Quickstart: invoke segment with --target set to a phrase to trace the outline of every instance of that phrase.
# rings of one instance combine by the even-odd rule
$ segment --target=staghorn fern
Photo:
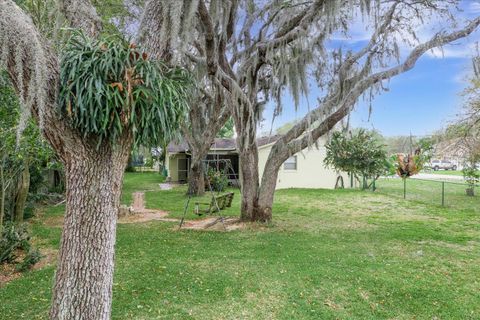
[[[190,76],[184,69],[170,68],[158,61],[149,60],[146,54],[134,45],[117,38],[93,40],[75,30],[64,48],[61,63],[59,106],[61,111],[84,136],[98,136],[98,145],[107,139],[114,143],[127,129],[134,133],[135,144],[152,145],[159,145],[163,139],[168,139],[176,132],[188,109],[187,99],[191,88]]]

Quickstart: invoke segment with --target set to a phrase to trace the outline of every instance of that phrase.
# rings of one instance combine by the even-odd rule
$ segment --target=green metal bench
[[[209,214],[223,210],[228,207],[231,207],[234,195],[234,193],[232,192],[217,197],[213,196],[212,197],[211,201],[209,203],[203,202],[195,202],[194,213],[200,216],[204,214]],[[202,209],[201,210],[200,206],[206,206],[206,208]],[[218,204],[218,208],[217,210],[217,206]]]

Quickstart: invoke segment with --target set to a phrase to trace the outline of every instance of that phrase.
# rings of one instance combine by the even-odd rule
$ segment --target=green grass
[[[145,194],[146,207],[152,209],[161,209],[169,212],[170,216],[176,218],[181,218],[188,200],[187,193],[187,186],[180,186],[170,190],[165,190],[160,192],[150,191]],[[189,202],[186,217],[188,219],[198,219],[204,217],[198,217],[194,212],[195,202],[204,203],[204,204],[200,205],[200,209],[205,209],[209,207],[205,204],[211,202],[212,198],[211,192],[206,192],[204,196],[198,197],[192,197]],[[231,207],[221,211],[223,216],[239,216],[240,198],[240,194],[238,189],[229,189],[219,193],[215,192],[215,195],[221,195],[228,192],[235,192]]]
[[[116,266],[114,282],[113,319],[430,319],[478,319],[480,308],[479,278],[480,274],[480,220],[477,209],[456,210],[366,191],[293,189],[277,191],[274,209],[274,222],[267,227],[253,225],[244,230],[229,232],[176,231],[173,223],[157,222],[119,225],[116,250]],[[0,289],[0,319],[47,319],[54,268],[49,267],[32,272]],[[185,202],[185,189],[181,187],[170,191],[147,191],[147,206],[172,212],[172,216],[180,216]],[[44,246],[58,247],[59,229],[44,224],[49,218],[58,216],[60,208],[46,210],[44,217],[35,220],[32,227],[37,241]],[[134,174],[125,177],[129,190],[149,190],[156,178],[142,178]],[[237,193],[233,208],[225,214],[238,215],[239,198]]]
[[[456,170],[443,170],[433,171],[433,170],[429,172],[428,173],[440,175],[448,175],[459,176],[463,176],[463,175],[462,171]]]
[[[469,210],[480,214],[480,188],[476,186],[475,197],[466,196],[466,189],[467,187],[465,183],[448,181],[443,182],[439,181],[414,179],[406,179],[406,198],[407,200],[430,204],[434,206],[442,206],[442,193],[444,206],[448,207],[452,210]],[[403,180],[399,178],[382,178],[376,181],[377,192],[388,195],[403,198],[404,194],[404,189]]]
[[[160,190],[159,184],[164,182],[165,178],[161,175],[157,173],[147,172],[125,172],[124,180],[121,203],[129,205],[132,200],[132,192],[139,191]]]

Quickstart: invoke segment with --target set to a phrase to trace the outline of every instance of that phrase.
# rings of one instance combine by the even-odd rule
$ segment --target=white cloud
[[[478,1],[471,1],[468,6],[467,9],[468,13],[477,14],[479,14],[480,12],[480,2]]]
[[[464,41],[460,43],[452,44],[447,45],[442,48],[436,48],[431,50],[426,54],[430,57],[435,58],[470,58],[474,56],[477,52],[477,46],[475,42],[466,42]]]

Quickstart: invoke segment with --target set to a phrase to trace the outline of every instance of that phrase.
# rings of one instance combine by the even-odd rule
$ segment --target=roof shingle
[[[216,138],[210,149],[211,150],[232,150],[232,151],[236,149],[236,138]],[[173,153],[184,152],[189,150],[188,144],[184,141],[179,143],[172,142],[168,145],[167,150],[169,153]],[[272,143],[278,140],[282,135],[274,135],[270,136],[261,137],[257,139],[257,143],[258,147]]]

